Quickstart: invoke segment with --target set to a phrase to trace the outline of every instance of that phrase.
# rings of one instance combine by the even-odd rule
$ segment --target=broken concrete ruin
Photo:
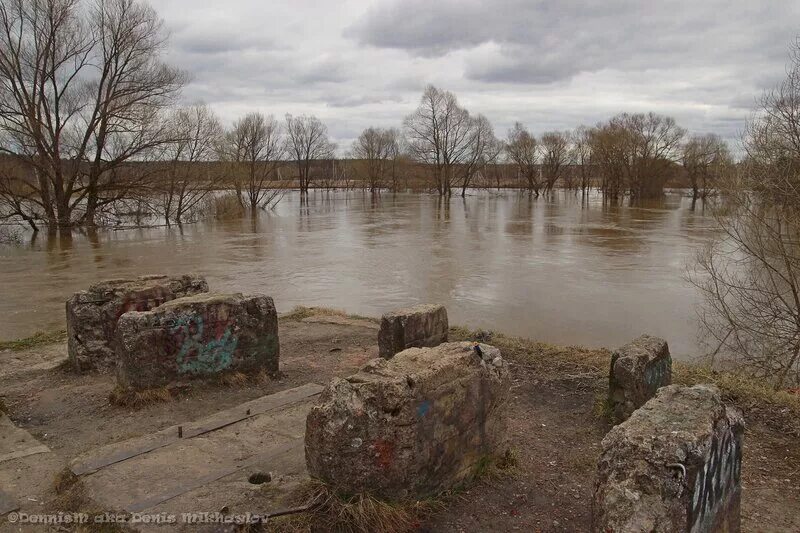
[[[356,374],[345,379],[334,378],[321,397],[321,403],[312,409],[307,419],[305,440],[306,462],[311,476],[323,480],[344,493],[351,494],[366,492],[379,497],[395,500],[425,497],[454,487],[473,472],[479,461],[497,452],[505,439],[506,405],[511,384],[508,368],[497,348],[482,344],[476,349],[471,342],[444,343],[434,348],[411,348],[398,353],[391,360],[373,359]]]
[[[123,279],[103,281],[73,295],[66,303],[66,317],[68,336],[68,352],[71,363],[79,371],[113,369],[116,363],[113,344],[118,319],[127,311],[147,311],[176,298],[207,292],[209,286],[203,277],[190,275],[176,276],[153,275],[140,277],[135,279]]]
[[[620,423],[628,418],[633,412],[653,397],[658,389],[671,383],[672,363],[667,342],[663,339],[647,335],[643,335],[619,348],[612,354],[609,381],[609,406],[615,423]]]
[[[207,293],[172,300],[150,311],[124,313],[118,322],[116,343],[118,364],[117,381],[122,388],[139,390],[158,387],[190,378],[207,376],[229,371],[252,372],[262,370],[276,374],[279,364],[279,349],[277,313],[272,298],[260,295],[225,294]]]
[[[717,389],[712,386],[699,385],[691,387],[672,385],[660,389],[654,398],[633,413],[628,420],[612,429],[602,441],[603,452],[598,464],[598,476],[593,505],[593,531],[637,532],[642,531],[667,532],[738,532],[740,520],[740,484],[744,422],[739,412],[723,403]]]
[[[447,341],[449,328],[447,312],[443,305],[423,304],[414,307],[396,310],[382,315],[378,340],[380,356],[387,359],[401,351],[413,347],[433,347]]]

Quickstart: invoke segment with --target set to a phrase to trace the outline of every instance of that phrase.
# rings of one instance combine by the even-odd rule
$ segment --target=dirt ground
[[[13,421],[52,449],[52,453],[26,458],[4,481],[23,491],[22,510],[30,513],[54,509],[53,478],[71,459],[95,447],[150,433],[269,394],[311,382],[325,384],[334,376],[346,376],[377,355],[376,326],[372,321],[332,316],[318,316],[297,320],[280,320],[281,380],[243,384],[205,383],[180,392],[178,399],[137,408],[113,406],[107,400],[114,387],[113,375],[74,375],[62,362],[66,357],[65,343],[16,352],[0,352],[0,394]],[[419,524],[419,531],[588,531],[596,464],[601,440],[610,427],[595,407],[607,384],[605,377],[593,372],[556,376],[551,370],[510,356],[514,379],[508,439],[519,463],[506,477],[483,480],[444,500],[447,506]],[[800,531],[800,450],[797,433],[781,431],[771,426],[769,409],[749,415],[744,451],[742,517],[743,531]],[[251,499],[239,505],[252,505],[257,513],[265,500],[254,492]],[[0,530],[14,530],[0,517]]]

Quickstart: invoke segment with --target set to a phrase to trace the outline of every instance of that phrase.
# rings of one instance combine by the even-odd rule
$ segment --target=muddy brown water
[[[666,337],[674,355],[683,359],[700,353],[696,312],[699,295],[683,276],[698,247],[713,235],[713,221],[678,192],[645,206],[607,206],[597,194],[585,200],[563,191],[550,198],[532,198],[524,193],[475,191],[465,199],[456,196],[448,201],[426,194],[383,194],[376,198],[366,192],[316,192],[303,203],[298,194],[288,194],[273,213],[263,213],[255,219],[212,220],[175,227],[99,231],[93,235],[75,234],[70,238],[40,236],[19,246],[0,246],[0,339],[19,338],[40,330],[64,327],[64,302],[70,294],[100,280],[145,274],[194,272],[206,275],[213,290],[263,293],[274,297],[280,312],[298,305],[330,306],[373,317],[395,307],[422,302],[445,303],[451,323],[492,329],[554,343],[615,347],[644,332]]]

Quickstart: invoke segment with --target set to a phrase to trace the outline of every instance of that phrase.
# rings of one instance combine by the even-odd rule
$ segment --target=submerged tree
[[[502,142],[497,139],[490,121],[483,115],[479,115],[473,119],[472,135],[468,144],[469,149],[461,170],[461,196],[466,197],[466,189],[470,187],[475,176],[482,174],[489,165],[495,165],[503,148]]]
[[[80,223],[93,224],[99,209],[125,196],[136,180],[124,178],[123,167],[132,160],[145,160],[170,138],[161,113],[173,103],[186,78],[182,73],[164,64],[160,59],[165,43],[161,20],[150,5],[133,0],[97,0],[91,3],[79,0],[0,0],[0,123],[5,135],[0,150],[22,163],[28,172],[0,183],[0,197],[11,210],[34,226],[40,217],[51,227],[65,227]]]
[[[311,166],[313,161],[332,158],[336,147],[329,139],[327,127],[321,120],[314,116],[293,116],[287,113],[286,117],[287,139],[287,149],[289,154],[296,161],[300,183],[300,190],[302,194],[308,193],[311,183]]]
[[[760,376],[774,380],[776,389],[798,379],[800,356],[800,45],[796,45],[791,56],[791,64],[787,79],[774,90],[763,96],[759,113],[748,126],[745,141],[746,159],[739,172],[727,176],[718,186],[721,198],[712,211],[723,236],[709,244],[699,256],[699,269],[690,278],[703,293],[706,301],[701,314],[703,327],[716,344],[713,351],[731,356],[746,369]]]
[[[545,191],[552,191],[555,187],[559,179],[563,178],[569,161],[569,136],[561,132],[547,132],[542,135],[540,144],[542,153],[541,166]]]
[[[388,178],[392,177],[396,166],[396,160],[399,155],[399,133],[395,128],[386,129],[370,127],[364,130],[353,144],[351,156],[363,163],[366,176],[366,186],[373,192],[384,186]]]
[[[265,116],[260,113],[250,113],[235,122],[231,130],[225,134],[220,150],[220,157],[230,165],[238,198],[243,207],[248,207],[253,215],[259,207],[272,207],[282,198],[284,191],[274,180],[285,151],[285,142],[282,135],[280,124],[271,116]]]
[[[212,171],[208,163],[213,160],[221,140],[222,128],[218,118],[207,105],[196,105],[176,110],[169,119],[172,141],[167,146],[163,157],[166,161],[166,171],[159,175],[155,190],[160,194],[160,203],[163,215],[168,224],[172,219],[179,224],[185,221],[186,216],[201,203],[212,190],[218,178]]]
[[[593,168],[600,174],[603,192],[611,199],[615,199],[624,194],[628,194],[631,199],[654,198],[662,195],[666,182],[673,174],[675,165],[679,158],[680,143],[685,134],[685,130],[677,125],[674,119],[652,113],[644,114],[634,114],[622,113],[593,129],[590,134],[590,144]]]
[[[682,146],[681,163],[685,170],[692,190],[693,203],[699,198],[705,200],[715,186],[721,179],[723,174],[731,169],[732,159],[727,144],[717,135],[710,134],[699,136],[693,136]]]
[[[581,193],[585,195],[588,191],[590,186],[591,146],[591,132],[584,126],[580,126],[572,132],[572,139],[570,151],[570,156],[571,162],[577,169]]]
[[[536,138],[520,122],[516,122],[512,128],[508,133],[506,145],[506,151],[508,156],[516,166],[519,173],[525,180],[528,190],[533,194],[538,196],[542,187],[540,170],[538,164],[538,144]]]
[[[436,188],[440,195],[450,195],[454,186],[462,185],[462,193],[472,176],[478,162],[484,158],[484,150],[488,143],[487,127],[488,121],[483,117],[472,117],[467,110],[460,106],[454,94],[429,85],[424,91],[417,109],[404,119],[404,124],[409,153],[412,158],[431,167]]]

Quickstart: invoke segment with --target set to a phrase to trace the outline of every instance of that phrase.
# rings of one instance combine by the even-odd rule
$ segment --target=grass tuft
[[[317,480],[310,480],[303,485],[296,495],[299,501],[310,507],[309,512],[302,516],[288,517],[284,520],[278,519],[270,522],[270,526],[275,525],[277,530],[287,531],[291,522],[291,529],[313,531],[337,531],[349,533],[370,533],[378,531],[388,533],[403,533],[417,530],[424,518],[442,507],[441,503],[435,500],[391,502],[382,500],[367,494],[360,494],[349,496],[341,495],[325,483]]]
[[[112,523],[104,521],[95,521],[95,518],[106,514],[99,507],[88,495],[85,485],[81,479],[73,474],[70,469],[66,468],[54,476],[53,487],[56,497],[50,502],[50,506],[54,512],[73,513],[85,513],[88,517],[88,521],[84,524],[76,525],[74,530],[90,533],[107,533],[128,532],[133,530],[121,523]],[[122,512],[113,512],[108,514],[118,515],[127,514]]]
[[[471,483],[482,481],[492,481],[508,477],[513,475],[519,461],[517,451],[508,447],[502,455],[484,455],[479,458],[469,479]]]
[[[9,341],[0,341],[0,351],[6,350],[17,351],[22,351],[41,346],[63,342],[67,338],[66,330],[58,330],[47,332],[38,332],[28,337]]]
[[[53,481],[53,490],[58,495],[64,494],[76,484],[79,480],[78,476],[75,475],[70,468],[66,467],[57,473]]]
[[[170,390],[166,387],[142,390],[131,390],[120,387],[116,387],[109,395],[109,400],[112,405],[136,408],[136,409],[156,404],[169,402],[174,399]]]
[[[613,422],[613,409],[612,404],[608,396],[608,390],[602,390],[597,393],[595,397],[594,408],[594,412],[597,417],[608,422]]]
[[[252,378],[243,372],[235,371],[225,373],[220,376],[220,382],[224,385],[235,388],[241,387],[245,387],[249,385]]]

